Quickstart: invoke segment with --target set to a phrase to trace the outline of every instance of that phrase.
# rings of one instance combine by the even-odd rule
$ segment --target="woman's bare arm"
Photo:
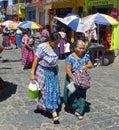
[[[70,81],[74,81],[74,76],[71,70],[72,66],[68,64],[66,64],[66,73],[67,73],[70,80]]]
[[[32,66],[31,70],[30,79],[31,80],[33,81],[35,79],[34,75],[36,70],[39,59],[37,56],[35,56]]]

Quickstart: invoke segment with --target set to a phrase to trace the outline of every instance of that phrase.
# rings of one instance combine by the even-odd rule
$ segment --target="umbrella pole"
[[[97,24],[97,41],[99,44],[99,24]]]

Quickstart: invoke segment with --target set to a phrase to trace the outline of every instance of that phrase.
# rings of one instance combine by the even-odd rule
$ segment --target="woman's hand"
[[[86,71],[88,69],[87,65],[85,65],[80,68]]]

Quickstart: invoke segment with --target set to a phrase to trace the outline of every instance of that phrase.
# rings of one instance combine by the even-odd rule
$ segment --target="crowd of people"
[[[7,50],[12,44],[12,48],[16,48],[20,47],[21,49],[21,60],[24,67],[23,69],[31,69],[30,74],[30,80],[33,81],[35,80],[39,85],[40,89],[40,92],[38,98],[38,103],[36,107],[38,110],[42,110],[51,114],[53,119],[54,124],[59,124],[59,114],[57,111],[61,102],[60,86],[58,72],[58,59],[65,59],[66,67],[66,76],[64,88],[64,102],[65,106],[69,111],[73,109],[74,110],[74,114],[80,121],[81,119],[82,121],[84,112],[86,96],[86,89],[78,88],[78,86],[74,93],[72,93],[68,90],[67,86],[70,82],[74,81],[75,83],[75,75],[72,73],[80,67],[86,71],[88,69],[92,67],[92,63],[91,62],[90,57],[86,52],[85,44],[82,40],[78,40],[71,44],[67,37],[67,35],[64,28],[61,28],[59,32],[54,29],[51,33],[49,30],[47,25],[40,31],[41,30],[36,30],[36,32],[33,36],[30,29],[26,29],[20,30],[19,28],[12,34],[11,35],[9,31],[6,27],[3,33],[3,45]]]
[[[58,32],[61,36],[61,40],[60,40],[58,45],[59,53],[59,58],[61,59],[65,59],[70,53],[70,46],[71,44],[67,37],[67,35],[64,28],[62,27],[59,32],[54,24],[53,23],[53,27],[51,32],[49,28],[49,25],[44,26],[42,29],[36,29],[34,34],[31,34],[31,29],[24,29],[18,28],[15,30],[8,30],[8,29],[6,26],[3,30],[3,39],[2,44],[5,50],[6,49],[14,49],[21,48],[22,64],[24,65],[24,69],[31,68],[31,67],[33,60],[34,55],[36,51],[38,45],[42,43],[46,42],[50,40],[50,34],[54,32]]]

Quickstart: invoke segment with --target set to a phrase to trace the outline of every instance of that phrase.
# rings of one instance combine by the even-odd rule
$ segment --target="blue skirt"
[[[20,34],[16,34],[15,38],[16,36],[16,44],[17,46],[21,46],[22,42],[22,38]]]
[[[45,81],[46,90],[45,97],[45,105],[47,109],[52,110],[56,110],[58,107],[61,101],[60,100],[60,88],[57,69],[58,68],[54,67],[52,68],[42,68],[44,69]]]

